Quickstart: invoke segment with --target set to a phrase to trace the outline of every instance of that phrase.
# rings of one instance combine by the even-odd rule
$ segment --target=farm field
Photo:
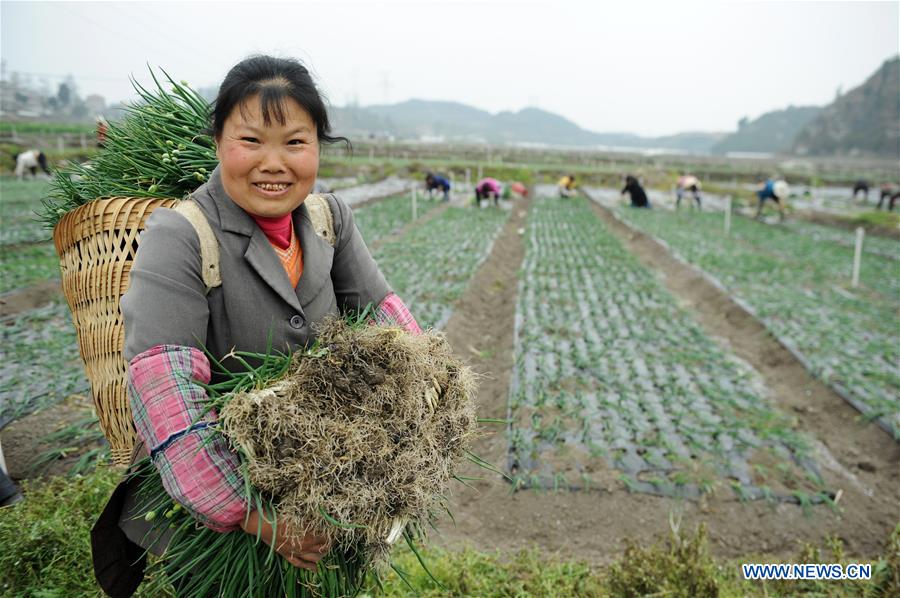
[[[515,367],[510,392],[510,472],[521,485],[586,489],[597,484],[594,474],[616,469],[622,482],[631,489],[669,496],[695,496],[726,484],[742,499],[758,498],[807,500],[825,490],[816,466],[809,456],[809,442],[793,430],[789,419],[767,402],[766,390],[752,370],[715,345],[640,264],[609,233],[584,202],[559,201],[552,196],[555,189],[540,189],[529,214],[517,311]]]
[[[681,214],[674,216],[657,212],[622,209],[618,213],[631,224],[663,240],[687,260],[712,274],[733,293],[748,303],[771,331],[803,355],[816,376],[846,392],[868,418],[877,418],[900,439],[900,360],[895,335],[900,328],[897,305],[900,300],[900,267],[896,259],[882,255],[893,240],[876,240],[881,252],[868,254],[862,265],[859,289],[850,287],[853,249],[842,243],[824,240],[810,227],[790,228],[768,226],[743,218],[734,218],[731,238],[724,235],[721,215],[703,214]]]
[[[682,301],[661,286],[658,273],[642,265],[598,217],[586,199],[556,200],[555,187],[539,186],[528,201],[504,202],[503,209],[475,209],[463,193],[449,204],[421,199],[414,222],[406,189],[356,202],[355,221],[386,277],[422,325],[443,329],[457,352],[482,376],[479,415],[511,421],[478,440],[477,452],[511,474],[511,482],[495,476],[455,489],[451,505],[457,524],[443,522],[433,537],[437,571],[452,569],[464,546],[479,552],[497,550],[502,561],[524,548],[597,565],[618,560],[629,540],[644,546],[667,534],[676,520],[686,532],[706,525],[710,550],[716,558],[738,558],[747,554],[796,555],[799,541],[824,546],[831,535],[839,535],[850,554],[877,556],[899,515],[900,485],[890,468],[899,445],[879,429],[874,441],[850,421],[844,438],[832,438],[809,421],[808,414],[785,406],[767,378],[702,327]],[[55,403],[86,388],[65,303],[57,299],[5,318],[0,420],[7,459],[21,473],[41,418],[25,415],[39,408],[53,414]],[[809,279],[825,286],[841,284],[845,232],[821,227],[802,233],[814,244],[834,243],[835,250]],[[864,269],[863,289],[871,302],[897,306],[898,286]],[[660,219],[710,221],[699,237],[711,244],[722,214],[658,212]],[[889,240],[866,255],[893,263]],[[808,249],[769,244],[775,255]],[[734,238],[750,247],[753,233],[735,233]],[[12,285],[15,294],[41,278]],[[40,262],[26,255],[23,265]]]

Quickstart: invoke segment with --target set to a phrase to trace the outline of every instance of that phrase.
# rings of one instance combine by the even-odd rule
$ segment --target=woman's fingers
[[[292,564],[293,566],[311,571],[315,571],[317,568],[317,564],[305,561],[298,558],[287,558],[288,562]]]

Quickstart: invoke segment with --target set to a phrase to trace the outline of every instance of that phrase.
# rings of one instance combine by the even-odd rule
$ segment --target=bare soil
[[[0,295],[0,318],[4,318],[39,307],[51,302],[62,294],[61,283],[59,279],[51,279]]]
[[[876,426],[857,423],[855,411],[827,387],[814,379],[759,323],[695,271],[681,264],[651,239],[629,230],[598,207],[596,212],[644,265],[658,272],[667,289],[695,315],[705,331],[758,370],[782,411],[796,414],[798,427],[815,440],[817,455],[827,486],[840,492],[837,511],[821,504],[805,512],[798,504],[737,501],[726,487],[695,502],[628,492],[611,469],[604,483],[588,492],[522,490],[511,495],[511,486],[495,474],[480,473],[485,480],[455,489],[451,507],[457,524],[446,522],[434,542],[454,549],[463,546],[505,552],[536,548],[545,553],[605,564],[619,557],[628,539],[646,545],[669,530],[672,520],[680,520],[683,530],[703,524],[708,528],[713,554],[724,558],[763,553],[788,559],[796,555],[803,541],[822,546],[830,535],[842,539],[850,556],[871,557],[881,553],[888,535],[900,520],[900,446]],[[484,376],[478,392],[480,417],[506,418],[508,386],[513,366],[513,330],[516,306],[517,272],[525,251],[518,230],[524,228],[527,205],[518,203],[487,260],[475,275],[445,329],[456,351]],[[484,436],[474,448],[479,455],[502,468],[508,455],[503,426],[484,426],[497,430]]]
[[[75,394],[52,406],[35,412],[13,422],[0,431],[0,441],[10,477],[15,481],[43,476],[64,475],[68,474],[80,455],[98,445],[92,444],[82,447],[40,469],[35,469],[32,465],[35,459],[45,451],[55,448],[63,448],[58,444],[48,443],[43,440],[46,436],[89,416],[92,412],[92,402],[89,396]]]

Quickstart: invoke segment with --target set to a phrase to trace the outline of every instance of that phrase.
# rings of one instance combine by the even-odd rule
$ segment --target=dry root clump
[[[311,531],[329,537],[337,546],[363,548],[375,561],[387,555],[387,537],[400,521],[425,521],[434,508],[470,444],[476,429],[473,373],[451,355],[451,349],[443,335],[430,331],[415,337],[395,327],[374,326],[352,327],[337,318],[324,323],[319,335],[320,352],[315,356],[296,354],[287,377],[264,389],[235,396],[220,413],[224,433],[247,454],[250,480],[257,489],[273,498],[277,514],[301,531]],[[366,527],[349,529],[330,524],[322,517],[320,508],[337,521]]]

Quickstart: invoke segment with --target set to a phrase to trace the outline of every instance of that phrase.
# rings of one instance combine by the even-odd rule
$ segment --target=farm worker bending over
[[[868,200],[869,189],[869,185],[867,181],[860,179],[855,184],[853,188],[852,197],[855,202],[857,197],[860,192],[864,193],[863,194],[863,200],[866,204]]]
[[[124,354],[128,362],[129,401],[139,441],[134,460],[150,455],[168,493],[203,525],[214,531],[258,533],[268,545],[277,529],[277,552],[294,566],[314,571],[329,547],[324,538],[288,528],[280,516],[276,526],[249,507],[238,457],[221,435],[210,435],[218,414],[202,407],[208,396],[203,384],[219,382],[221,374],[213,373],[204,348],[219,360],[233,350],[257,353],[303,350],[316,340],[316,327],[327,317],[374,306],[375,321],[396,323],[412,333],[421,332],[415,320],[383,276],[356,227],[351,207],[336,195],[310,196],[316,178],[322,145],[347,139],[332,136],[326,107],[306,67],[295,60],[256,55],[233,66],[221,84],[210,123],[220,164],[191,196],[211,228],[219,248],[222,284],[208,289],[201,268],[201,245],[195,228],[180,212],[158,207],[148,219],[131,272],[130,287],[120,301],[125,325]],[[163,552],[169,537],[156,533],[141,516],[138,494],[142,479],[132,478],[120,483],[92,531],[95,572],[103,589],[130,587],[143,577],[143,566],[135,563],[141,547]],[[315,211],[332,219],[333,235],[316,232],[311,215]],[[227,368],[240,367],[229,357],[221,362]]]
[[[630,197],[631,207],[636,208],[645,208],[649,209],[651,207],[645,191],[640,184],[637,178],[636,178],[631,175],[627,175],[625,186],[620,193],[623,195],[627,193]]]
[[[701,200],[700,191],[701,185],[699,180],[694,175],[686,175],[679,177],[676,183],[676,209],[679,209],[685,191],[690,191],[692,194],[697,206],[698,210],[701,209]]]
[[[756,191],[759,200],[756,218],[761,218],[763,206],[766,200],[771,200],[775,202],[778,207],[780,220],[784,221],[784,208],[782,200],[786,200],[789,194],[789,185],[783,180],[767,179],[764,183],[760,183],[759,189]]]
[[[30,172],[32,178],[36,178],[38,166],[48,175],[50,175],[45,154],[41,151],[36,149],[23,152],[17,155],[15,159],[16,161],[15,174],[18,179],[22,180],[26,172]]]
[[[889,183],[885,183],[880,186],[880,197],[877,209],[880,210],[886,198],[889,200],[888,211],[893,211],[895,203],[900,196],[900,185],[896,185]]]
[[[451,186],[450,182],[445,177],[428,172],[425,180],[426,184],[426,188],[429,194],[429,198],[431,198],[434,191],[439,190],[443,192],[443,201],[449,201],[449,193]]]
[[[495,207],[499,204],[499,200],[503,192],[502,185],[497,179],[487,177],[482,179],[477,183],[475,188],[476,198],[476,205],[480,206],[481,200],[493,198]]]
[[[574,173],[561,177],[557,184],[558,186],[560,198],[572,198],[575,194],[575,190],[576,182]]]

